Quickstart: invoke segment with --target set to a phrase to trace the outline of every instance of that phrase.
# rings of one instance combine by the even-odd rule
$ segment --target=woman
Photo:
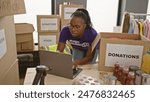
[[[94,51],[92,51],[92,47],[91,45],[97,35],[96,29],[95,31],[92,27],[92,25],[91,20],[89,14],[87,10],[83,9],[77,9],[71,16],[70,24],[62,29],[62,32],[61,30],[59,41],[57,50],[61,52],[63,52],[66,45],[66,41],[69,41],[73,48],[72,50],[73,60],[74,60],[73,63],[75,66],[80,65],[86,64],[87,63],[91,63],[95,62],[95,61],[97,57],[96,48],[98,48],[98,44]]]

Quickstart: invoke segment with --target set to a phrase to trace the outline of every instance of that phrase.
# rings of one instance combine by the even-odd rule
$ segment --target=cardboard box
[[[67,5],[69,4],[60,4],[59,7],[59,13],[61,20],[69,20],[71,15],[72,15],[73,11],[74,12],[79,8],[83,8],[83,5],[79,5],[71,4]]]
[[[18,65],[18,60],[17,59],[15,60],[14,61],[8,70],[9,71],[5,71],[3,76],[1,76],[0,81],[0,85],[19,85],[19,78]]]
[[[57,15],[38,15],[37,18],[37,31],[40,32],[59,32],[60,30],[60,17]]]
[[[38,36],[38,40],[39,44],[38,42],[39,48],[39,50],[44,48],[45,47],[50,46],[48,45],[53,45],[58,43],[59,35],[59,33],[39,33]]]
[[[15,24],[16,36],[17,50],[18,51],[29,51],[34,49],[34,43],[33,36],[34,28],[32,24],[26,23],[17,23]]]
[[[16,14],[19,14],[26,13],[24,0],[0,0],[0,17],[4,16],[8,16]]]
[[[29,51],[34,49],[34,41],[32,40],[30,41],[19,43],[17,43],[17,51]]]
[[[140,69],[142,62],[143,53],[144,55],[150,48],[150,43],[149,41],[145,41],[141,40],[141,39],[140,35],[136,34],[131,34],[113,33],[108,33],[102,32],[100,33],[101,37],[100,48],[99,65],[99,70],[104,71],[112,71],[115,63],[119,62],[119,64],[128,67],[130,65],[135,65],[139,67]]]
[[[21,43],[17,43],[16,45],[17,49],[17,51],[21,51],[21,45],[22,47]]]
[[[16,43],[15,32],[14,17],[12,16],[8,16],[4,17],[0,17],[0,80],[3,75],[4,77],[4,73],[8,72],[9,69],[12,64],[17,58]],[[14,77],[10,78],[13,79],[13,78]]]
[[[62,20],[61,23],[61,31],[63,27],[68,26],[68,24],[71,22],[68,20]]]
[[[150,41],[150,39],[146,38],[144,35],[140,34],[142,40],[145,41]]]

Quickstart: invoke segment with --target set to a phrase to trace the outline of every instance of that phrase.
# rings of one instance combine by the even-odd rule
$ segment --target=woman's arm
[[[62,42],[59,42],[58,45],[57,49],[59,52],[63,52],[65,48],[66,44]]]
[[[78,66],[76,65],[81,65],[86,64],[90,61],[91,61],[94,55],[94,52],[96,51],[91,52],[92,48],[90,45],[89,47],[85,57],[79,60],[75,60],[73,63],[73,65]]]

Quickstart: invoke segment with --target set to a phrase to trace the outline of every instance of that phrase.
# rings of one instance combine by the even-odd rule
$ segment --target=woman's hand
[[[73,68],[77,68],[78,66],[79,64],[80,66],[80,61],[79,60],[75,60],[73,63]]]

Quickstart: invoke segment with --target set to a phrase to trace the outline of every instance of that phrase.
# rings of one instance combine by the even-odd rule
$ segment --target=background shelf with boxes
[[[57,15],[37,15],[37,23],[38,39],[38,46],[39,50],[41,50],[50,45],[53,45],[58,43],[59,36],[60,30],[60,17]]]
[[[83,6],[82,5],[68,4],[60,4],[59,11],[60,9],[59,15],[37,15],[37,24],[38,38],[38,42],[39,50],[44,49],[46,49],[44,48],[50,45],[53,45],[58,43],[60,31],[63,27],[69,24],[70,17],[73,12],[77,9],[79,8],[83,8]]]

